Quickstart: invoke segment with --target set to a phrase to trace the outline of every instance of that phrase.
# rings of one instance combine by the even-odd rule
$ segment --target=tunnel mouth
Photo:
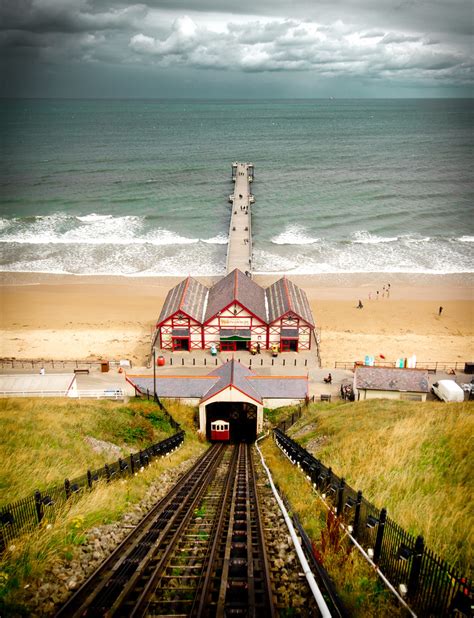
[[[229,422],[229,443],[252,443],[256,440],[257,434],[257,406],[247,402],[215,402],[206,406],[206,438],[211,441],[211,423],[218,420],[224,420]]]

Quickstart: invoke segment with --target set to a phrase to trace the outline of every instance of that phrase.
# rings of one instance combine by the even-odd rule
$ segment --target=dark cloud
[[[68,70],[96,88],[101,72],[107,85],[107,75],[128,75],[131,84],[136,71],[146,73],[148,81],[155,74],[161,83],[174,84],[174,92],[180,92],[189,84],[189,96],[212,75],[219,74],[223,95],[230,91],[222,76],[228,72],[237,83],[243,83],[248,75],[260,74],[260,87],[270,89],[281,80],[278,88],[292,96],[299,94],[293,89],[297,82],[304,97],[308,88],[326,79],[351,81],[358,80],[361,92],[370,81],[379,84],[382,79],[393,88],[407,81],[422,88],[435,82],[451,87],[469,82],[470,54],[470,3],[465,0],[401,0],[301,0],[258,0],[243,0],[231,6],[218,0],[145,0],[134,3],[120,0],[5,0],[0,5],[0,46],[3,51],[3,69],[6,74],[23,70],[26,76],[34,63],[37,82],[41,88],[41,75],[56,75],[60,81]],[[291,76],[303,73],[311,77],[304,82]],[[131,96],[142,96],[148,89],[148,82],[142,93],[130,90]],[[188,80],[178,87],[185,71]],[[87,80],[82,76],[94,73],[94,79]],[[266,75],[273,75],[269,83],[262,78]],[[253,87],[259,89],[257,77]]]

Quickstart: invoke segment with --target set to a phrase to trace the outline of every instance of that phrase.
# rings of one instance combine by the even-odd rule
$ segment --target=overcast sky
[[[402,97],[472,96],[472,38],[473,12],[471,0],[238,0],[145,0],[136,3],[113,0],[0,0],[0,59],[2,96],[79,97],[185,97],[208,98]]]

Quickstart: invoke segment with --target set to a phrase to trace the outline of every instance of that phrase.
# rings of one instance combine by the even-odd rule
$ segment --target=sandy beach
[[[415,354],[419,361],[461,362],[474,360],[474,288],[472,275],[361,275],[290,276],[291,280],[306,290],[321,337],[321,354],[323,366],[333,366],[335,361],[350,362],[363,359],[365,354],[382,355],[388,360]],[[131,359],[135,366],[143,365],[149,350],[151,334],[168,290],[181,279],[173,277],[141,278],[49,275],[24,273],[2,273],[0,277],[1,289],[1,357],[23,359]],[[267,286],[278,277],[261,275],[254,278],[261,285]],[[389,296],[382,290],[389,282],[391,287]],[[199,278],[205,285],[217,279]],[[357,309],[359,298],[363,304],[363,309]],[[443,307],[442,315],[438,316],[439,306]]]

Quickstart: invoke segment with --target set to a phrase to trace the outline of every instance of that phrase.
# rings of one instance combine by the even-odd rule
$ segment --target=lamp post
[[[159,405],[160,409],[163,409],[160,401],[156,391],[156,350],[154,346],[153,348],[153,395],[155,403]]]

